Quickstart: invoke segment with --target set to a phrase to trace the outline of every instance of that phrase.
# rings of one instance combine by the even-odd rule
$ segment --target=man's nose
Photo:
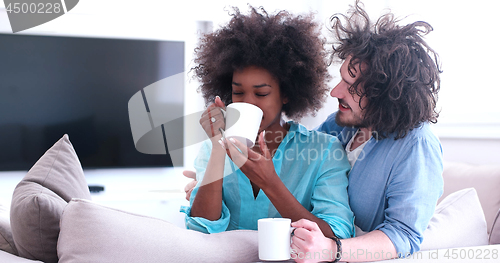
[[[330,92],[330,96],[333,97],[342,99],[343,97],[342,89],[342,85],[341,84],[343,83],[340,83],[336,85]]]

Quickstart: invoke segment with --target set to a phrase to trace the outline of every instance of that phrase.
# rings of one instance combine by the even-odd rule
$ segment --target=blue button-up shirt
[[[388,236],[393,243],[398,253],[403,255],[419,251],[424,232],[433,214],[438,199],[443,191],[442,166],[442,150],[440,142],[431,130],[429,124],[425,123],[409,132],[406,137],[396,140],[392,134],[388,138],[377,140],[372,137],[364,147],[362,152],[349,173],[349,183],[348,190],[351,208],[355,216],[355,224],[363,231],[381,230]],[[340,127],[335,122],[335,113],[316,129],[338,137],[344,146],[346,145],[356,132],[356,128]]]
[[[314,215],[328,223],[335,234],[342,238],[348,238],[354,236],[354,221],[353,214],[349,207],[347,191],[347,173],[351,170],[342,146],[337,138],[317,131],[310,131],[300,124],[290,122],[291,126],[288,133],[280,144],[273,158],[274,166],[277,174],[288,189],[301,204]],[[188,229],[192,229],[207,233],[215,233],[227,230],[242,229],[257,230],[257,220],[261,218],[273,218],[281,216],[262,190],[255,199],[250,181],[226,155],[225,164],[225,176],[223,180],[223,200],[221,216],[219,220],[211,221],[204,218],[190,216],[190,207],[182,207],[181,211],[186,213],[186,225]],[[205,141],[195,162],[198,184],[194,189],[191,195],[190,204],[195,199],[207,166],[211,150],[211,143]]]

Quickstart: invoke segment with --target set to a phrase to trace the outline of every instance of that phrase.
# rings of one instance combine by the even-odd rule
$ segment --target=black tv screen
[[[58,140],[67,133],[84,169],[93,168],[154,167],[166,167],[174,165],[169,155],[139,153],[135,147],[129,120],[128,103],[131,97],[145,87],[160,80],[184,71],[184,43],[173,41],[141,40],[6,34],[0,34],[0,170],[27,170]],[[169,101],[183,113],[184,87],[176,87]]]

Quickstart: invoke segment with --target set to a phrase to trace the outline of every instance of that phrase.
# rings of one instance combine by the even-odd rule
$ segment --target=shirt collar
[[[296,122],[292,121],[288,121],[287,123],[291,125],[290,126],[289,132],[297,132],[303,134],[301,135],[309,136],[310,134],[309,130],[304,126]]]
[[[290,124],[290,128],[289,128],[288,132],[285,137],[282,141],[280,145],[286,145],[289,141],[293,139],[297,133],[301,134],[305,136],[310,136],[311,133],[307,129],[306,127],[296,122],[292,121],[288,121],[287,123]]]

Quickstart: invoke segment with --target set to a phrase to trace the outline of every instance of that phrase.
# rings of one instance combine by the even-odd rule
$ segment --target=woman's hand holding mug
[[[214,103],[210,104],[207,108],[203,113],[199,121],[205,132],[211,140],[213,144],[217,144],[218,146],[218,142],[222,136],[219,129],[225,129],[225,120],[223,112],[225,110],[225,106],[219,96],[217,96],[214,101]]]

